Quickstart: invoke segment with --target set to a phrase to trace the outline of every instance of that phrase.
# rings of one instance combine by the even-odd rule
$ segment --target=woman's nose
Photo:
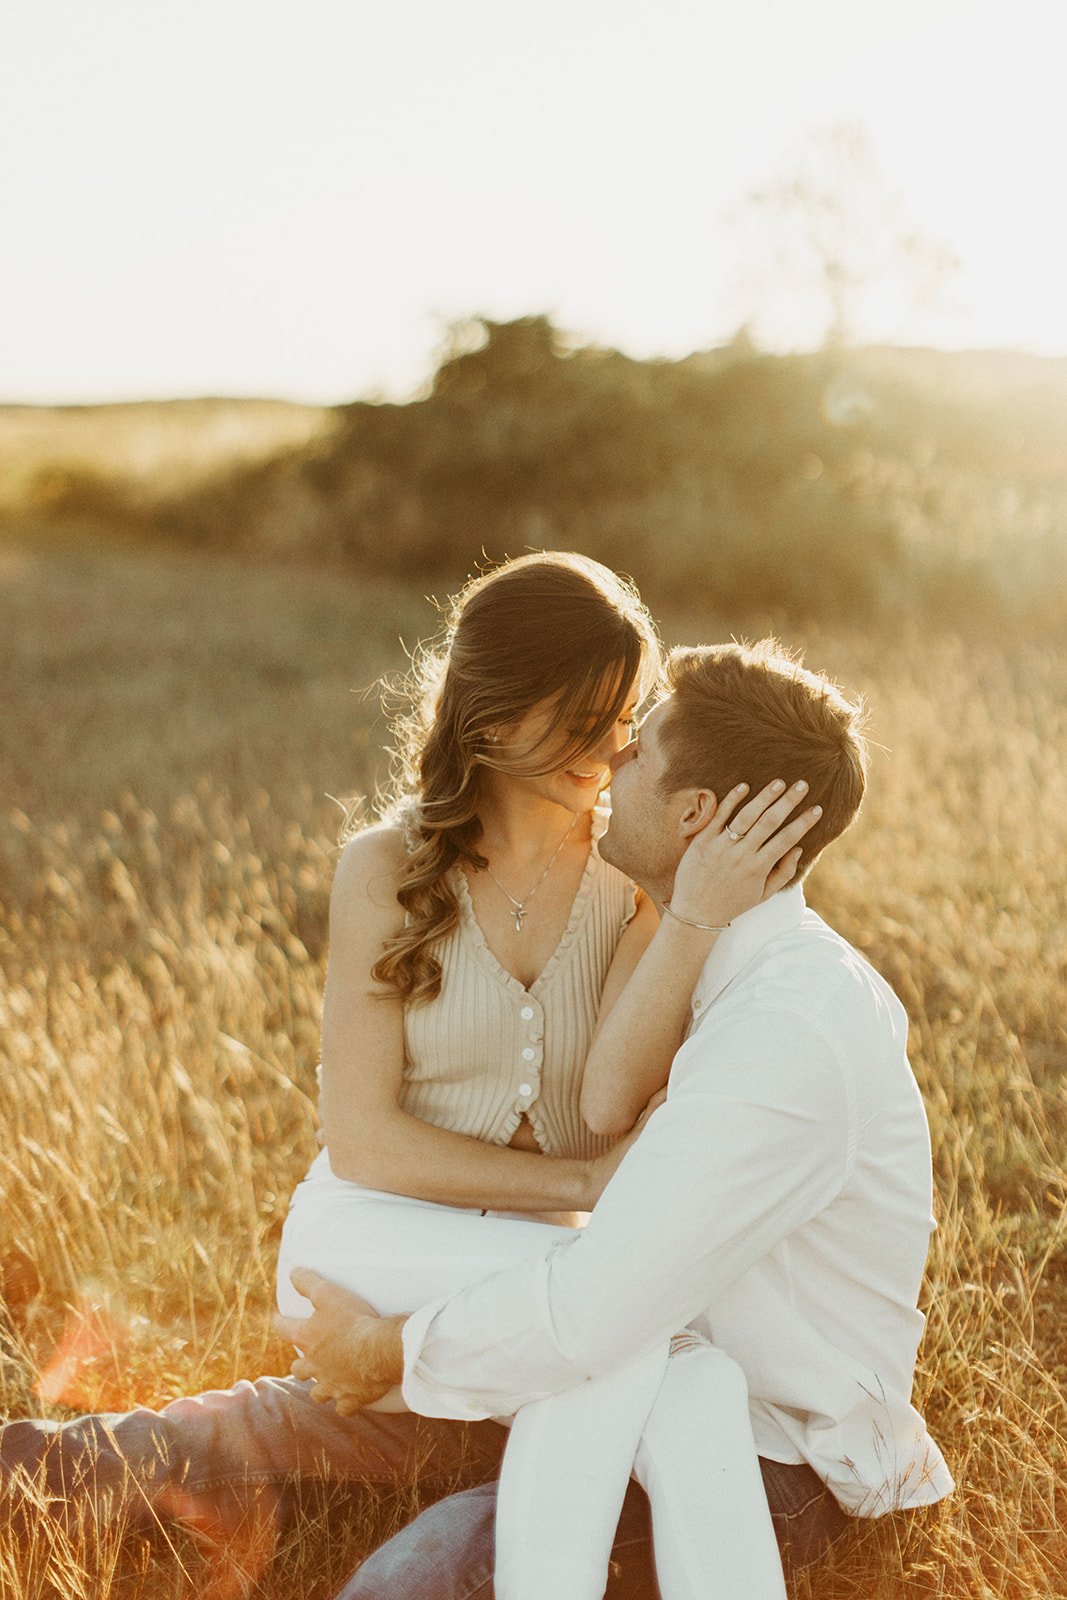
[[[598,743],[592,753],[596,759],[607,765],[612,765],[616,756],[629,742],[629,731],[616,723]]]

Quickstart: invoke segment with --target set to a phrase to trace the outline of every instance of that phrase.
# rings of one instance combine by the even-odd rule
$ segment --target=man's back
[[[728,950],[709,962],[694,998],[694,1027],[672,1071],[672,1095],[711,1091],[718,1115],[739,1129],[748,1128],[753,1147],[735,1152],[751,1208],[758,1211],[761,1186],[769,1207],[786,1182],[795,1225],[721,1291],[697,1325],[741,1364],[748,1378],[754,1430],[761,1455],[783,1461],[809,1460],[851,1510],[867,1515],[939,1498],[951,1486],[942,1462],[909,1402],[914,1363],[925,1320],[916,1308],[932,1222],[929,1136],[924,1110],[906,1055],[907,1017],[898,999],[875,970],[790,890],[776,907],[750,915],[750,934],[769,924],[771,935],[737,971]]]

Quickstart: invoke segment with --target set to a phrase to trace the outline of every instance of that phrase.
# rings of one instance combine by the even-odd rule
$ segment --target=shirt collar
[[[802,886],[798,884],[782,891],[737,917],[717,940],[702,970],[694,990],[692,1005],[692,1027],[701,1020],[706,1010],[770,940],[798,926],[805,912],[806,904]]]

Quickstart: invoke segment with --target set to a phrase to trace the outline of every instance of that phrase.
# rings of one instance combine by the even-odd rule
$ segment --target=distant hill
[[[1067,361],[999,351],[947,352],[883,347],[775,358],[743,341],[676,361],[636,361],[612,350],[573,344],[543,316],[506,323],[475,322],[442,361],[425,397],[404,406],[362,402],[320,410],[269,402],[211,401],[25,413],[0,408],[0,466],[15,459],[23,511],[56,517],[75,515],[191,544],[346,560],[355,567],[442,583],[464,575],[480,547],[494,555],[551,545],[579,548],[635,575],[648,594],[675,599],[713,583],[718,601],[806,615],[1020,615],[1035,627],[1067,620]],[[20,512],[19,493],[7,499],[9,516]]]
[[[333,420],[329,409],[270,399],[204,398],[70,406],[0,405],[0,510],[48,499],[66,475],[87,475],[140,490],[146,503],[186,489],[217,471],[267,458],[287,449],[307,447]]]

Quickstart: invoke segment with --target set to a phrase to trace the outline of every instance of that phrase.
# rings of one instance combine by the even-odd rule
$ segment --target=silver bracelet
[[[669,902],[663,902],[663,910],[674,920],[687,926],[705,931],[720,933],[727,931],[730,924],[720,926],[703,924],[684,917],[672,911]]]

